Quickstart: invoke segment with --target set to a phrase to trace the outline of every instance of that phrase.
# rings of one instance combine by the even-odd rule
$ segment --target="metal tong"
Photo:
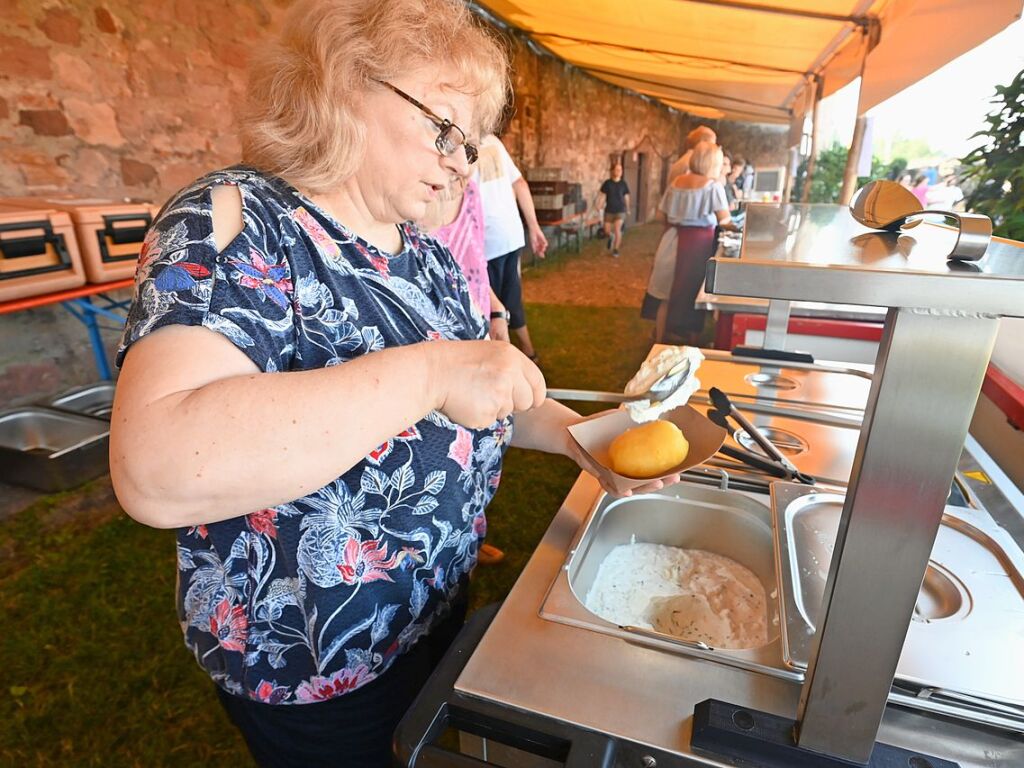
[[[728,418],[730,417],[753,439],[769,458],[762,457],[755,453],[723,444],[720,453],[745,463],[754,468],[780,478],[814,486],[815,479],[799,470],[754,424],[735,408],[727,395],[715,386],[709,389],[709,396],[715,408],[708,410],[708,418],[729,431]]]

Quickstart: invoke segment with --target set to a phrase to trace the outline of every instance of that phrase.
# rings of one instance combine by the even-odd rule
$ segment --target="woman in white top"
[[[675,264],[668,298],[659,305],[656,322],[656,341],[664,344],[668,333],[682,335],[686,344],[696,345],[704,324],[705,311],[695,310],[694,303],[704,279],[706,261],[713,255],[715,227],[732,228],[725,191],[718,179],[721,174],[724,153],[719,146],[704,140],[693,149],[688,172],[674,178],[659,206],[658,219],[676,231]]]

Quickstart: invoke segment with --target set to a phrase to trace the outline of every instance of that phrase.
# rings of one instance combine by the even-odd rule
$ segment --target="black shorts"
[[[526,323],[525,313],[522,300],[522,292],[521,279],[519,272],[519,249],[487,261],[487,267],[490,286],[510,314],[509,327],[511,331],[524,327]]]
[[[395,728],[461,628],[468,604],[468,580],[453,605],[452,613],[404,654],[380,677],[356,690],[330,700],[308,704],[271,705],[232,695],[216,687],[218,696],[231,721],[240,730],[257,765],[264,768],[388,768],[393,764],[391,743]]]

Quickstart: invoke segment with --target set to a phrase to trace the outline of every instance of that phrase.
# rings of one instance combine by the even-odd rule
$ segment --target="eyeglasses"
[[[381,83],[399,96],[415,106],[438,128],[439,133],[434,143],[437,149],[443,156],[450,157],[462,146],[465,151],[468,163],[472,164],[477,161],[479,154],[477,146],[468,142],[464,131],[448,119],[442,118],[416,99],[389,83],[381,81]]]

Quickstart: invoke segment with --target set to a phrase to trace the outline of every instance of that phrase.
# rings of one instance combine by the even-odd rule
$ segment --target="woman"
[[[697,345],[704,323],[705,312],[694,308],[696,297],[704,280],[706,261],[713,255],[716,224],[723,229],[735,229],[731,222],[724,188],[719,181],[723,159],[722,148],[703,140],[694,149],[690,159],[689,172],[676,177],[666,192],[659,206],[658,218],[676,231],[676,255],[672,279],[667,301],[662,301],[658,308],[656,322],[656,341],[665,343],[669,332],[682,335],[686,344]]]
[[[290,7],[278,43],[261,48],[253,66],[242,130],[245,165],[212,173],[179,192],[166,204],[145,242],[119,362],[122,368],[112,420],[110,469],[118,498],[129,515],[150,526],[178,529],[178,611],[187,646],[216,683],[219,699],[261,766],[388,766],[390,733],[462,621],[466,580],[486,528],[484,510],[498,484],[503,453],[510,444],[564,454],[575,451],[564,429],[580,417],[545,397],[544,379],[536,366],[511,345],[485,340],[486,321],[473,307],[466,282],[447,249],[409,224],[476,156],[474,138],[493,126],[504,103],[508,65],[501,50],[456,0],[303,0]]]
[[[623,224],[630,211],[630,194],[628,185],[623,179],[623,167],[621,162],[615,161],[612,166],[610,177],[603,182],[599,190],[599,194],[602,198],[598,207],[604,209],[603,224],[603,235],[608,238],[608,247],[613,257],[618,258],[621,244]]]
[[[447,246],[466,279],[474,305],[489,321],[489,337],[494,340],[509,341],[507,312],[490,285],[484,253],[484,222],[479,187],[474,179],[456,176],[428,207],[423,219],[417,222],[419,228]]]
[[[928,175],[920,172],[914,180],[913,185],[910,191],[913,193],[918,200],[922,208],[927,207],[927,197],[930,186],[930,179]]]
[[[510,316],[490,285],[484,253],[484,221],[479,189],[475,179],[457,176],[429,207],[418,226],[440,242],[446,245],[465,276],[474,305],[489,321],[489,338],[509,342],[508,323]],[[478,561],[482,566],[501,563],[505,556],[501,550],[488,543],[481,543],[478,552]]]

